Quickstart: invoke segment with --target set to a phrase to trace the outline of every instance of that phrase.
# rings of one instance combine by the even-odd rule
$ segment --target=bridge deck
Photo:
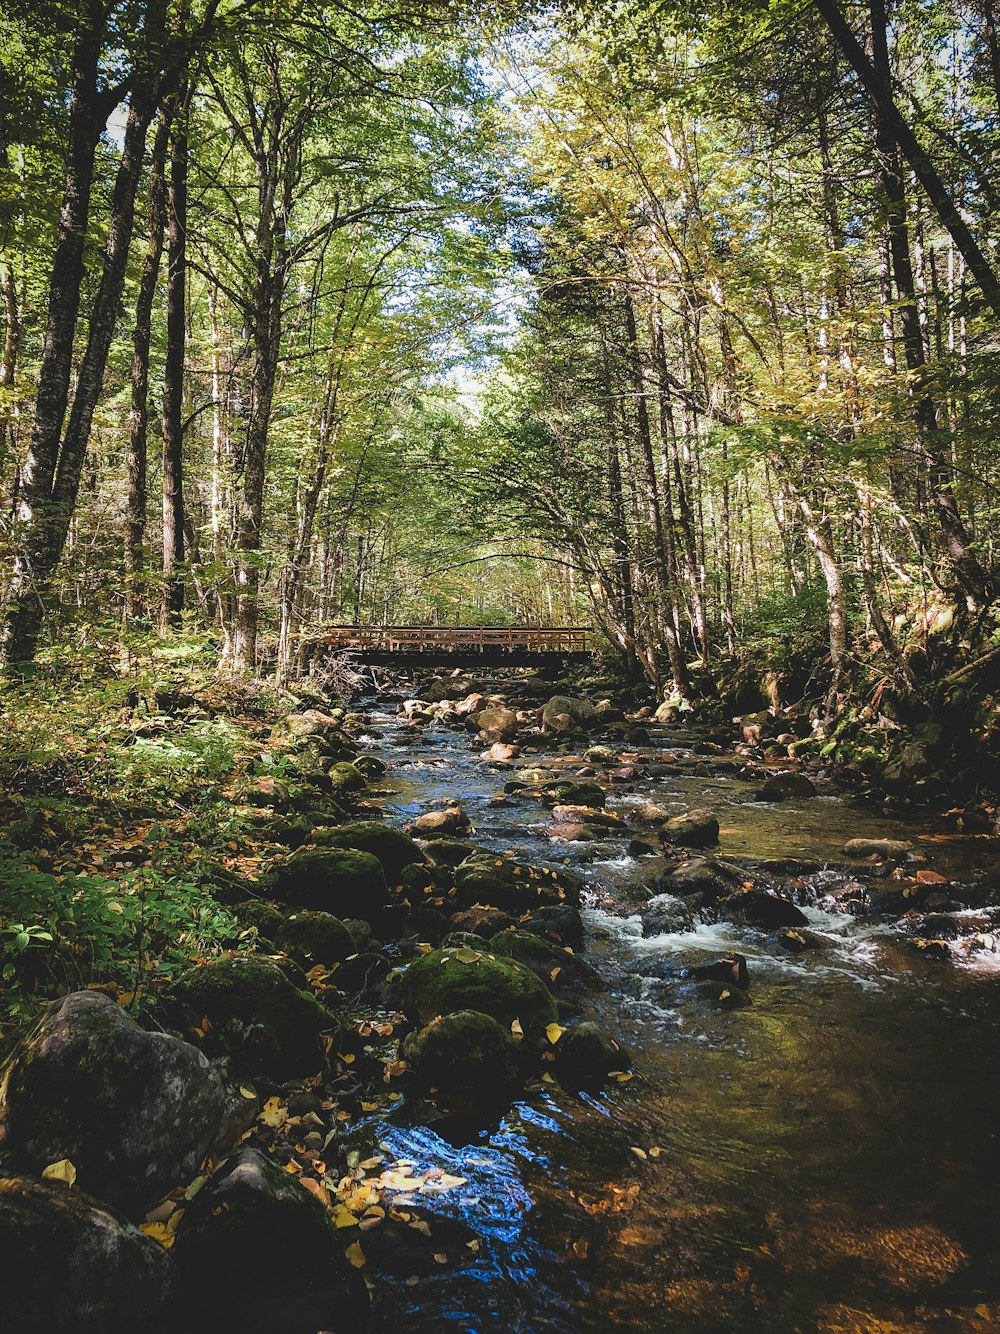
[[[558,660],[583,660],[591,655],[587,627],[446,627],[351,625],[323,627],[317,637],[330,652],[345,652],[374,665],[390,665],[402,659],[468,665],[483,662],[513,666],[525,666]]]

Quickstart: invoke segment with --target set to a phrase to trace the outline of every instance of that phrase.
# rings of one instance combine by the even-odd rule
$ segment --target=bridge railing
[[[416,653],[433,651],[475,652],[585,653],[589,651],[589,630],[581,627],[446,627],[352,625],[325,627],[318,636],[328,648],[335,650]]]

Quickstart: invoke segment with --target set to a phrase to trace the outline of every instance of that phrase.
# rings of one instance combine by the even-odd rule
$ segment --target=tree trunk
[[[125,552],[126,591],[125,602],[125,626],[144,614],[145,604],[142,588],[142,576],[144,572],[147,516],[147,459],[149,365],[152,309],[159,272],[166,216],[165,160],[170,128],[169,116],[162,112],[151,154],[148,217],[148,238],[137,296],[131,374],[131,403],[129,417],[128,492]]]
[[[175,123],[172,136],[168,212],[167,333],[162,412],[162,555],[163,587],[162,620],[164,628],[178,628],[181,622],[185,593],[183,569],[185,554],[183,438],[183,402],[186,340],[186,268],[188,145],[187,118],[187,91],[182,89],[177,98]]]

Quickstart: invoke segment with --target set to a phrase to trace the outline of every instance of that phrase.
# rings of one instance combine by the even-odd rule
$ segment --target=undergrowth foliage
[[[239,849],[240,826],[224,790],[237,774],[249,768],[261,748],[256,735],[281,706],[276,692],[259,682],[231,680],[208,671],[204,643],[162,643],[156,653],[132,651],[125,666],[97,646],[48,653],[31,681],[0,692],[4,745],[0,755],[0,1022],[30,1018],[39,998],[84,986],[107,986],[126,1004],[139,1009],[151,1001],[157,986],[189,963],[225,950],[253,948],[255,938],[214,895],[227,878],[223,860]]]

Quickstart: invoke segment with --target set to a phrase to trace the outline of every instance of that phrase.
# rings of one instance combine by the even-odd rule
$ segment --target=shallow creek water
[[[512,773],[483,764],[463,733],[436,726],[414,735],[389,712],[372,714],[373,744],[391,766],[381,801],[395,824],[457,799],[474,822],[476,842],[545,865],[570,865],[587,879],[588,954],[608,985],[596,1016],[632,1053],[636,1077],[594,1097],[540,1084],[490,1126],[413,1125],[407,1106],[373,1116],[358,1134],[387,1154],[465,1178],[465,1185],[441,1195],[432,1207],[471,1226],[481,1243],[462,1268],[444,1267],[418,1282],[380,1282],[375,1295],[375,1329],[529,1333],[617,1329],[692,1334],[1000,1330],[1000,1218],[997,1137],[1000,1121],[1000,973],[996,954],[948,965],[929,961],[894,927],[818,907],[826,885],[849,877],[841,850],[847,837],[909,837],[932,866],[963,885],[997,873],[994,843],[883,817],[832,795],[770,807],[752,801],[753,785],[731,778],[672,772],[612,790],[608,805],[621,811],[640,799],[678,807],[711,805],[723,825],[719,855],[741,858],[807,858],[832,867],[809,876],[800,896],[812,927],[827,938],[823,952],[788,956],[759,932],[722,923],[643,940],[633,886],[650,881],[658,862],[626,858],[623,841],[573,845],[548,838],[549,812],[527,799],[491,804]],[[752,1006],[730,1013],[646,975],[651,961],[689,963],[737,948],[750,962]],[[688,758],[694,734],[654,731],[645,756]],[[567,765],[544,754],[524,763]]]

